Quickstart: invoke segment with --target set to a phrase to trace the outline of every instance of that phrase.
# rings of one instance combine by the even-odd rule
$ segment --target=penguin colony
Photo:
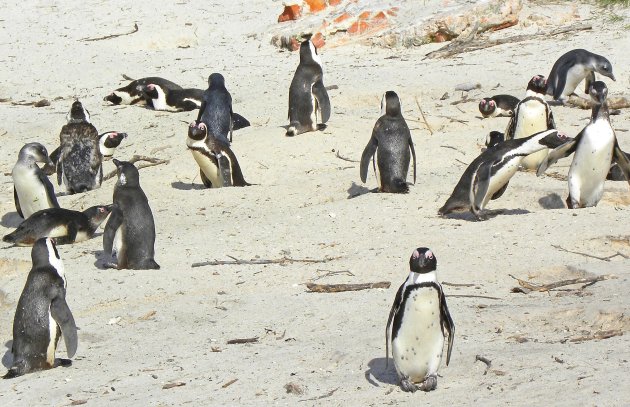
[[[66,277],[57,245],[79,242],[93,237],[98,227],[108,218],[103,232],[104,266],[119,269],[160,269],[155,257],[156,224],[148,200],[141,187],[138,169],[131,163],[112,159],[118,174],[111,204],[98,205],[81,212],[60,208],[52,184],[47,176],[57,172],[57,182],[69,194],[83,193],[101,187],[103,159],[111,158],[127,134],[115,131],[98,134],[88,111],[79,101],[74,101],[60,134],[60,146],[49,156],[46,148],[38,143],[25,144],[12,171],[16,212],[25,219],[14,232],[4,236],[3,241],[20,246],[32,246],[32,267],[17,306],[13,323],[12,365],[4,377],[10,378],[72,362],[55,359],[57,344],[62,336],[68,356],[72,359],[78,348],[77,326],[66,300]],[[596,79],[595,72],[615,81],[611,64],[606,58],[577,48],[561,56],[554,65],[548,78],[536,74],[529,82],[523,99],[503,94],[482,99],[478,106],[483,118],[506,116],[511,118],[505,132],[491,131],[486,142],[488,148],[470,163],[445,204],[438,211],[439,215],[470,211],[479,220],[487,219],[484,210],[488,203],[501,197],[518,170],[536,170],[539,175],[561,158],[574,154],[568,177],[567,208],[595,207],[602,197],[604,182],[613,172],[630,182],[630,159],[620,148],[609,120],[606,83]],[[446,365],[450,364],[455,334],[455,325],[447,305],[445,292],[437,277],[437,256],[430,248],[420,247],[413,251],[409,260],[409,274],[396,293],[385,328],[386,361],[391,357],[403,391],[435,390],[446,342]],[[115,105],[139,105],[156,110],[188,111],[199,109],[196,119],[187,126],[186,144],[199,168],[202,183],[209,188],[253,185],[246,182],[232,146],[234,131],[250,125],[249,121],[232,110],[232,99],[222,74],[214,73],[209,76],[207,90],[185,88],[160,77],[140,78],[114,91],[103,100]],[[386,91],[381,102],[381,113],[361,157],[359,177],[366,183],[370,161],[378,180],[377,192],[404,193],[409,192],[408,173],[411,163],[414,185],[416,180],[416,155],[410,130],[405,121],[399,97],[394,91]],[[309,39],[300,45],[299,62],[288,91],[288,121],[286,137],[325,129],[331,114],[331,105],[323,79],[323,65],[317,49]],[[591,121],[574,139],[558,132],[546,94],[562,105],[583,80],[593,103]]]

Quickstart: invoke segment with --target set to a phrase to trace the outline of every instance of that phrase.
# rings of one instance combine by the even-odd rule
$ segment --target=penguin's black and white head
[[[108,205],[100,205],[91,207],[82,212],[88,217],[90,223],[94,229],[98,228],[111,212],[113,210],[114,204]]]
[[[42,144],[34,142],[25,144],[20,150],[18,158],[19,161],[32,162],[41,163],[52,166],[54,165],[50,159],[46,148]]]
[[[606,102],[608,91],[607,87],[605,83],[601,81],[594,81],[590,86],[589,90],[589,94],[594,103],[602,105]]]
[[[220,89],[225,88],[225,79],[222,74],[218,73],[213,73],[209,76],[208,80],[208,84],[209,88],[216,88]]]
[[[401,103],[399,98],[397,94],[393,91],[387,91],[383,96],[381,102],[381,115],[385,115],[395,117],[401,115]]]
[[[52,266],[60,277],[64,280],[64,287],[65,285],[65,275],[64,266],[56,247],[56,245],[53,238],[45,237],[37,240],[33,246],[31,253],[33,268]]]
[[[300,63],[309,63],[313,62],[317,63],[321,68],[322,62],[317,50],[317,49],[310,39],[302,42],[300,48]]]
[[[127,137],[127,133],[119,132],[112,131],[103,133],[99,137],[99,147],[101,154],[105,157],[111,157],[114,153],[115,149],[119,146],[123,139]]]
[[[194,121],[190,123],[188,131],[188,137],[196,141],[200,141],[205,139],[207,135],[207,127],[205,123],[201,122]]]
[[[168,108],[166,97],[166,93],[164,89],[160,85],[154,84],[148,84],[144,86],[138,86],[137,89],[143,94],[146,99],[151,99],[153,108],[156,110],[167,110]]]
[[[492,131],[487,135],[486,139],[485,144],[487,148],[490,148],[504,141],[505,137],[504,138],[504,133],[497,131]]]
[[[110,94],[104,97],[103,100],[111,103],[115,105],[119,105],[124,101],[123,97],[119,96],[116,91],[115,91]],[[127,94],[129,100],[131,101],[131,97]],[[130,101],[129,103],[125,103],[127,104],[131,104]]]
[[[605,76],[613,80],[614,81],[616,81],[615,77],[612,71],[612,64],[604,57],[599,56],[595,62],[594,67],[596,71],[600,74]]]
[[[421,247],[416,249],[412,254],[409,261],[410,271],[414,273],[423,274],[429,273],[435,271],[437,267],[437,261],[435,256],[431,250],[425,247]]]
[[[547,83],[545,76],[541,75],[535,75],[529,82],[527,88],[527,92],[528,94],[532,93],[544,95],[546,93]]]
[[[88,110],[84,108],[80,101],[76,100],[72,105],[71,108],[66,117],[68,124],[75,123],[90,123],[90,115]]]
[[[117,186],[130,187],[135,187],[139,186],[139,174],[138,170],[132,163],[128,162],[120,161],[116,159],[111,160],[115,165],[117,169],[118,179]]]
[[[496,109],[496,102],[491,98],[483,98],[479,103],[479,109],[480,113],[482,113],[483,117],[491,115]]]

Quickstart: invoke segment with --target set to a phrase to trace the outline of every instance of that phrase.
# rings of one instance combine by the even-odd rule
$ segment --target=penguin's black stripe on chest
[[[403,305],[407,302],[412,292],[420,288],[432,288],[436,290],[438,294],[438,297],[441,291],[441,287],[437,283],[433,282],[424,282],[422,283],[414,284],[407,287],[406,288],[402,298],[398,312],[395,316],[393,323],[392,330],[392,341],[396,338],[401,326],[402,322],[402,315],[404,311]],[[442,317],[440,315],[440,320]]]

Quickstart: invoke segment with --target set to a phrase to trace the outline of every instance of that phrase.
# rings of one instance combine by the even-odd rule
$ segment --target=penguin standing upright
[[[614,81],[616,80],[612,71],[612,65],[609,60],[602,56],[593,53],[583,49],[574,49],[564,54],[555,62],[547,79],[547,83],[546,94],[552,95],[554,100],[560,100],[563,104],[569,96],[572,95],[579,84],[582,80],[586,80],[585,85],[585,93],[589,93],[590,86],[596,79],[595,72],[610,78]]]
[[[556,128],[551,110],[544,98],[547,83],[544,76],[540,75],[535,75],[529,82],[527,88],[526,97],[519,102],[509,123],[505,132],[505,140],[516,139],[530,136],[534,134],[542,131]],[[543,159],[547,156],[548,149],[544,149],[523,159],[520,164],[522,168],[530,170],[535,170]]]
[[[395,92],[389,91],[383,95],[381,103],[381,110],[383,114],[376,122],[370,139],[362,154],[360,168],[360,178],[365,184],[370,160],[376,153],[380,179],[380,188],[381,192],[406,193],[409,189],[406,181],[410,158],[410,152],[413,159],[413,180],[415,185],[416,177],[416,157],[410,131],[401,112],[400,100]]]
[[[590,123],[573,139],[568,141],[550,152],[546,160],[542,162],[538,170],[538,175],[542,174],[547,168],[559,159],[575,153],[568,175],[569,194],[566,201],[569,209],[597,206],[603,194],[604,183],[610,170],[612,160],[616,161],[626,179],[630,184],[630,161],[625,153],[619,147],[614,130],[610,124],[608,107],[606,102],[607,94],[607,87],[602,81],[596,81],[591,84],[589,91],[593,104]]]
[[[99,146],[100,139],[96,129],[90,122],[90,114],[77,99],[73,104],[71,109],[67,116],[68,122],[61,130],[60,137],[59,155],[56,166],[57,174],[57,179],[59,186],[63,183],[70,194],[79,193],[94,189],[99,188],[102,181],[102,156]]]
[[[63,263],[51,238],[42,238],[35,243],[31,251],[32,263],[32,268],[28,275],[24,288],[18,302],[13,324],[13,339],[12,346],[13,362],[11,367],[4,378],[11,378],[35,371],[55,367],[55,353],[60,336],[63,335],[66,349],[69,358],[73,357],[77,349],[78,339],[75,321],[66,301],[66,282]]]
[[[22,217],[26,219],[36,212],[43,209],[59,207],[52,183],[36,163],[43,163],[45,168],[51,169],[55,166],[48,155],[46,148],[41,143],[28,143],[22,147],[19,153],[17,161],[12,170],[12,176],[14,184],[14,201],[17,213]]]
[[[208,88],[203,94],[203,99],[196,122],[203,122],[206,126],[210,135],[223,140],[228,141],[228,133],[230,143],[232,140],[233,124],[232,115],[232,98],[225,86],[225,79],[220,73],[212,73],[208,79]]]
[[[138,169],[132,163],[119,161],[113,158],[113,163],[117,166],[118,180],[114,188],[113,199],[113,209],[104,229],[103,240],[104,254],[111,259],[115,257],[117,262],[107,262],[105,266],[121,269],[157,269],[161,267],[154,261],[155,229],[154,219],[146,196],[140,186]]]
[[[386,360],[389,361],[389,346],[391,342],[394,364],[403,390],[413,392],[417,390],[430,391],[437,387],[437,374],[442,358],[445,337],[448,336],[448,343],[446,365],[450,362],[455,331],[455,327],[446,303],[445,295],[436,275],[437,260],[432,251],[425,247],[415,249],[409,260],[410,272],[407,278],[398,290],[390,311],[386,328]]]
[[[300,51],[300,62],[296,70],[289,89],[289,102],[288,117],[290,122],[286,135],[293,136],[306,132],[325,129],[331,113],[330,101],[323,82],[323,71],[321,59],[314,44],[309,40],[301,42]]]

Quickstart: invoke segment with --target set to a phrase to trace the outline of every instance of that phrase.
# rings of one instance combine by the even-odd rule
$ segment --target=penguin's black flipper
[[[386,367],[388,367],[389,355],[390,331],[390,330],[394,315],[398,312],[401,302],[403,292],[404,282],[399,288],[397,292],[389,314],[387,323],[386,328],[386,336],[385,334],[386,342]]]
[[[416,182],[416,156],[412,138],[410,136],[409,138],[409,144],[413,160],[413,176],[414,186]]]
[[[625,153],[621,149],[618,144],[617,140],[615,138],[615,143],[613,152],[614,158],[617,164],[629,184],[630,182],[630,161]]]
[[[61,156],[60,156],[57,161],[56,166],[57,179],[58,185],[61,185],[62,183],[63,168],[61,164]]]
[[[17,212],[20,217],[24,218],[19,201],[19,198],[16,190],[14,185],[14,201],[16,209]]]
[[[320,115],[320,122],[325,123],[329,120],[331,113],[331,109],[329,97],[322,81],[318,80],[313,84],[312,88],[312,92],[316,100]]]
[[[212,188],[212,183],[206,176],[203,171],[203,170],[200,169],[200,177],[202,181],[203,184],[208,188]]]
[[[566,59],[562,64],[558,66],[555,72],[555,76],[553,79],[555,82],[553,93],[553,100],[559,100],[565,87],[566,83],[568,72],[572,66],[576,64],[574,56]]]
[[[44,173],[43,171],[37,171],[37,174],[40,181],[45,187],[48,196],[52,207],[59,208],[60,206],[57,200],[55,193],[54,188],[48,177]]]
[[[204,112],[205,112],[206,104],[207,104],[205,100],[206,99],[203,99],[199,108],[198,117],[197,115],[196,123],[197,123],[201,122],[201,118]]]
[[[362,182],[365,183],[367,179],[367,175],[369,163],[370,159],[375,155],[378,145],[378,141],[376,137],[372,136],[365,148],[362,154],[360,165],[360,177]],[[376,127],[374,132],[376,131]]]
[[[220,154],[217,156],[218,168],[222,181],[222,186],[227,187],[232,186],[232,178],[230,165],[230,161],[227,156],[223,154]]]
[[[596,80],[595,73],[592,71],[590,71],[587,75],[585,79],[585,93],[588,94],[591,86]]]
[[[547,156],[540,164],[537,170],[537,176],[541,176],[546,170],[546,169],[552,165],[560,159],[568,156],[574,152],[577,148],[578,142],[582,135],[581,131],[576,138],[570,140],[551,151]]]
[[[445,330],[448,334],[448,343],[446,365],[448,366],[450,359],[452,351],[453,344],[455,331],[455,326],[449,311],[447,305],[445,297],[443,290],[439,290],[440,294],[440,317],[442,329],[443,333]]]
[[[509,180],[508,182],[496,192],[495,193],[491,198],[491,200],[495,200],[501,197],[506,190],[509,184]]]
[[[63,335],[68,357],[72,358],[76,352],[78,345],[77,328],[72,314],[64,298],[58,292],[56,298],[53,299],[50,306],[51,315],[60,327]]]
[[[517,108],[514,112],[514,114],[510,119],[507,127],[504,133],[504,141],[510,140],[514,138],[515,127],[516,123],[516,117],[518,113],[518,105]]]
[[[552,111],[551,110],[549,106],[547,106],[547,129],[556,129],[556,126]]]
[[[234,130],[238,130],[247,127],[251,126],[250,122],[245,118],[239,114],[237,113],[232,113],[233,129]]]
[[[115,206],[112,210],[108,220],[105,226],[103,236],[103,244],[104,254],[111,257],[112,253],[113,245],[115,236],[117,231],[121,225],[123,221],[123,214],[120,208]]]
[[[60,152],[60,147],[57,147],[49,156],[50,159],[54,165],[56,165],[58,161]]]
[[[488,190],[492,173],[492,168],[495,162],[482,162],[477,168],[472,178],[470,190],[470,200],[471,208],[474,214],[479,218],[479,211],[488,192]]]

